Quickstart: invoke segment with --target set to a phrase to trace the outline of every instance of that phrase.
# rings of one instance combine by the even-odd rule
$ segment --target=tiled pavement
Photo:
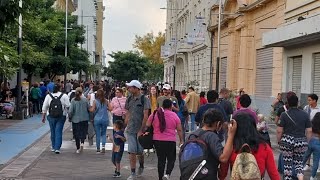
[[[109,150],[104,154],[96,154],[94,146],[89,147],[86,141],[84,152],[80,154],[75,154],[75,142],[70,141],[72,134],[69,128],[69,124],[67,121],[65,125],[64,141],[63,139],[62,153],[58,155],[55,154],[50,151],[50,134],[46,135],[18,156],[12,159],[0,168],[0,179],[7,179],[5,180],[14,179],[42,179],[40,180],[63,179],[114,179],[112,176],[114,168],[111,162],[111,153]],[[149,180],[158,179],[157,174],[157,159],[155,154],[151,152],[151,155],[145,159],[145,171],[143,175],[140,179],[145,180]],[[121,179],[126,179],[130,173],[129,162],[127,153],[124,153],[122,164]],[[171,179],[179,180],[178,158]],[[274,127],[271,126],[271,139],[275,140],[275,134]],[[275,147],[274,152],[275,159],[277,159],[279,152],[279,150]],[[23,129],[16,130],[16,133],[22,132],[23,135],[27,132],[19,125]],[[36,123],[40,121],[40,116],[38,120],[34,120],[34,127],[38,126]],[[37,128],[29,128],[30,131],[38,131]],[[111,150],[111,144],[107,143],[107,149]],[[10,128],[13,130],[18,127],[18,126]],[[304,179],[309,179],[307,175]],[[13,131],[5,131],[9,133]],[[111,133],[111,130],[107,130]],[[3,151],[0,151],[1,155]],[[270,179],[267,176],[266,179]]]

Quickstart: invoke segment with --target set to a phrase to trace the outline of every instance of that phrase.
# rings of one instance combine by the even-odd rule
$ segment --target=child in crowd
[[[115,166],[115,173],[112,177],[117,178],[121,177],[120,172],[120,163],[123,155],[124,149],[124,145],[126,140],[123,129],[124,129],[124,125],[123,121],[119,120],[116,120],[113,126],[114,130],[113,139],[110,138],[110,136],[107,136],[109,140],[113,142],[112,155],[112,161]]]
[[[268,131],[268,125],[263,114],[258,114],[258,118],[257,129],[258,131],[270,146],[271,148],[271,144],[270,137]]]
[[[310,180],[316,180],[317,170],[319,166],[320,156],[320,112],[317,112],[313,118],[312,123],[312,137],[309,142],[308,149],[304,155],[303,164],[304,166],[309,158],[310,158],[311,154],[313,154],[313,162],[312,171],[311,175]]]

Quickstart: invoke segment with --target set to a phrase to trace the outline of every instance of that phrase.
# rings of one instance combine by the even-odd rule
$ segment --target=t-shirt
[[[52,93],[53,92],[54,84],[55,83],[51,82],[47,84],[47,87],[48,91]]]
[[[317,106],[314,108],[310,107],[310,105],[308,105],[304,107],[304,112],[305,110],[308,114],[310,118],[310,120],[312,120],[317,112],[320,112],[320,107],[318,106]]]
[[[126,101],[126,97],[120,97],[122,98],[114,97],[111,102],[111,104],[113,107],[112,113],[117,116],[121,116],[125,114],[126,113],[125,106]]]
[[[121,138],[117,138],[114,136],[118,135],[124,137],[125,137],[124,134],[125,133],[121,130],[119,131],[115,131],[113,136],[113,140],[115,145],[120,146],[120,151],[122,151],[123,153],[124,149],[124,144],[125,144],[123,140]]]
[[[35,88],[36,87],[32,88],[31,93],[31,97],[34,99],[39,99],[40,98],[42,93],[41,92],[40,88],[37,87]]]
[[[169,141],[176,142],[176,130],[177,126],[181,123],[179,118],[176,113],[173,112],[169,110],[164,110],[164,114],[166,125],[166,126],[165,130],[161,133],[160,128],[160,122],[157,113],[155,114],[154,119],[154,121],[153,118],[153,114],[150,115],[148,119],[148,122],[151,122],[154,130],[153,131],[153,140],[164,141]],[[153,121],[153,124],[152,121],[152,119]]]
[[[286,113],[282,113],[280,117],[280,122],[279,126],[282,127],[283,127],[283,134],[290,135],[297,138],[301,137],[305,137],[305,129],[311,127],[311,122],[310,122],[308,114],[304,111],[300,109],[296,108],[291,108],[287,111],[288,115]],[[287,116],[289,115],[292,119],[292,120]]]
[[[233,107],[231,103],[231,102],[226,99],[222,99],[219,104],[220,104],[220,105],[225,111],[227,115],[228,119],[230,119],[230,115],[233,114]]]
[[[144,104],[141,104],[141,99],[143,96],[144,95],[139,94],[137,97],[131,96],[132,97],[129,96],[126,101],[125,108],[130,114],[128,124],[126,129],[127,133],[135,134],[138,133],[141,128],[144,116],[144,110],[149,110],[150,108],[150,103],[146,96],[144,96],[144,100]]]
[[[200,107],[197,113],[196,112],[195,120],[196,122],[201,123],[203,118],[204,113],[209,109],[215,109],[219,110],[222,114],[223,115],[223,119],[224,121],[228,121],[227,115],[226,114],[224,110],[219,104],[213,103],[209,103],[207,104],[206,104]]]
[[[215,132],[211,131],[208,131],[208,132],[202,135],[201,139],[207,144],[208,148],[208,155],[209,159],[207,159],[207,164],[210,165],[213,172],[211,173],[213,174],[212,177],[209,177],[213,180],[217,180],[217,174],[219,163],[220,165],[219,158],[223,152],[223,147],[218,136]],[[202,132],[204,131],[201,127],[191,134],[199,135]],[[189,135],[188,139],[190,137]]]
[[[163,101],[166,99],[170,99],[173,103],[175,101],[178,109],[179,107],[179,106],[177,98],[172,96],[161,96],[157,98],[157,105],[158,107],[162,107],[163,103]]]

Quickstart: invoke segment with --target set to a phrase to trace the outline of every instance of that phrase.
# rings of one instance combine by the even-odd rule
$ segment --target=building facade
[[[84,26],[85,30],[85,40],[84,44],[79,45],[81,48],[86,50],[89,54],[89,62],[93,65],[101,66],[103,53],[102,41],[103,37],[102,38],[103,32],[103,20],[104,18],[103,13],[104,11],[103,0],[76,0],[77,7],[76,11],[72,14],[78,16],[78,25]],[[78,77],[84,80],[85,73],[81,73],[83,77],[79,77],[79,74],[69,74],[69,79],[78,79]],[[98,71],[94,73],[93,72],[92,77],[86,77],[92,79],[100,79],[100,71]]]
[[[320,95],[320,0],[301,0],[297,1],[287,0],[283,17],[283,23],[277,28],[263,34],[263,38],[262,45],[266,47],[283,47],[282,59],[283,57],[282,66],[282,72],[281,81],[282,79],[281,88],[282,92],[292,91],[296,92],[302,105],[306,104],[308,94],[313,93]]]
[[[164,60],[164,81],[173,85],[174,77],[174,70],[175,72],[175,89],[179,90],[186,89],[189,84],[195,86],[198,91],[205,91],[209,89],[210,76],[210,60],[211,48],[210,34],[206,29],[210,19],[210,8],[214,2],[210,0],[168,0],[167,3],[166,44],[169,48],[170,52],[168,56]]]

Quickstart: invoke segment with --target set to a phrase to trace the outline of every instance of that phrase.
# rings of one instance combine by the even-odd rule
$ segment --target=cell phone
[[[233,117],[231,113],[230,117],[230,121],[231,121]]]

